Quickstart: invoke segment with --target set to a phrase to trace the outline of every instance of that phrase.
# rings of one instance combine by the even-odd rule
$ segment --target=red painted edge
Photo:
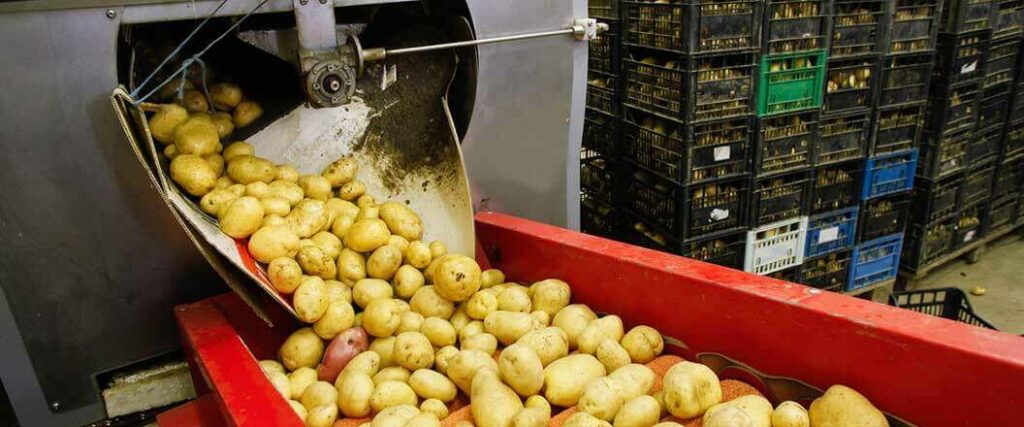
[[[182,404],[157,415],[157,425],[161,427],[219,427],[226,426],[225,421],[220,411],[216,397],[211,394],[206,394],[192,401]]]

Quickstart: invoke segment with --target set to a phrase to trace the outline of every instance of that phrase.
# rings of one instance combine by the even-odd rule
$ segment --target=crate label
[[[839,237],[839,227],[835,226],[820,230],[818,238],[818,244],[821,244],[837,240]]]
[[[720,161],[729,160],[731,153],[731,147],[727,146],[721,147],[715,147],[713,150],[713,155],[715,162]]]
[[[966,64],[962,65],[960,70],[960,74],[965,74],[976,71],[978,63],[978,61],[973,61],[973,62]]]
[[[712,220],[716,221],[720,221],[728,218],[730,213],[728,209],[720,209],[716,208],[711,211],[709,215]]]
[[[966,242],[973,240],[976,230],[971,230],[966,233],[963,241]]]
[[[762,260],[765,260],[764,263],[773,262],[791,257],[792,253],[791,248],[785,245],[775,245],[762,248],[759,255]]]

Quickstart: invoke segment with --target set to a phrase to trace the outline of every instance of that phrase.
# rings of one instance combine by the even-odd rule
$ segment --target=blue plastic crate
[[[878,238],[855,246],[852,255],[849,280],[847,282],[846,291],[856,290],[879,282],[896,278],[904,234],[900,233]]]
[[[851,207],[812,216],[809,221],[805,253],[805,257],[810,258],[846,249],[852,248],[855,242],[859,207]]]
[[[861,195],[861,199],[866,200],[913,189],[914,178],[918,159],[918,149],[911,150],[871,157],[866,161]]]

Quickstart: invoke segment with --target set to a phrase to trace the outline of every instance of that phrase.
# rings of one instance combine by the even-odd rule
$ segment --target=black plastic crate
[[[988,230],[987,233],[998,232],[1015,225],[1015,221],[1018,215],[1019,203],[1019,198],[1017,194],[993,202],[988,211],[988,218],[986,222]]]
[[[800,266],[795,266],[784,270],[780,270],[766,275],[767,277],[792,283],[799,283],[801,280],[801,270]]]
[[[815,170],[814,182],[811,188],[811,203],[810,214],[816,214],[823,213],[858,205],[863,171],[863,161],[851,161],[849,162],[820,167]]]
[[[773,117],[756,119],[758,127],[757,138],[755,143],[754,172],[756,176],[764,176],[795,171],[807,168],[811,165],[811,150],[813,142],[817,139],[820,114],[816,110]]]
[[[807,214],[810,187],[812,182],[811,175],[808,171],[753,180],[751,192],[751,215],[750,222],[751,226],[759,226]]]
[[[809,259],[805,259],[800,267],[801,272],[800,275],[801,283],[818,289],[840,292],[844,289],[849,275],[849,268],[851,251],[848,250],[825,255],[820,257]]]
[[[1007,125],[1001,149],[1000,157],[1005,158],[1013,157],[1021,153],[1024,153],[1024,120],[1012,122]]]
[[[731,54],[718,56],[683,57],[674,60],[656,56],[645,56],[641,59],[626,59],[624,65],[626,80],[626,95],[624,102],[627,106],[666,118],[683,122],[695,122],[747,116],[753,113],[756,72],[755,54]]]
[[[906,244],[901,257],[901,268],[914,272],[919,271],[928,266],[934,261],[951,251],[956,220],[953,216],[945,219],[922,223],[912,223],[908,228]]]
[[[875,113],[874,128],[869,146],[868,155],[875,155],[903,151],[918,146],[922,136],[924,117],[925,105],[909,105],[898,107],[876,109]]]
[[[877,57],[840,60],[829,60],[822,107],[823,115],[829,115],[866,111],[873,108],[873,98],[879,75],[879,62]]]
[[[978,30],[990,29],[993,24],[992,19],[995,6],[994,0],[946,0],[943,5],[942,16],[943,25],[941,31],[951,33],[955,33]]]
[[[812,165],[819,166],[864,158],[870,138],[871,128],[871,112],[858,113],[827,117],[823,117],[820,122],[820,136],[816,141],[812,149]]]
[[[1024,0],[998,0],[993,24],[993,40],[999,40],[1021,36],[1024,25]]]
[[[985,72],[985,63],[991,35],[991,30],[981,30],[968,33],[947,34],[943,33],[938,35],[938,44],[935,56],[935,66],[933,74],[933,78],[952,84],[974,80],[983,77]]]
[[[952,135],[944,135],[928,132],[923,133],[923,141],[920,147],[920,154],[917,175],[929,179],[939,179],[962,171],[966,166],[966,147],[972,142],[973,132],[963,131]]]
[[[697,183],[711,180],[748,175],[752,118],[746,117],[688,125],[684,125],[641,113],[628,111],[624,132],[625,158],[632,163],[677,184]]]
[[[1016,83],[1013,87],[1012,92],[1011,109],[1009,116],[1010,121],[1024,120],[1024,76],[1018,76],[1016,78]],[[1018,60],[1024,59],[1023,57]]]
[[[958,288],[945,288],[941,289],[933,289],[891,293],[889,303],[893,306],[923,313],[993,330],[997,329],[988,322],[976,315],[971,306],[965,293]]]
[[[981,81],[977,80],[954,86],[942,84],[936,84],[932,86],[927,113],[925,119],[926,123],[925,127],[927,131],[948,134],[976,129],[981,93]]]
[[[769,54],[791,53],[826,48],[828,31],[828,1],[822,0],[768,0],[764,1],[763,40],[764,38],[762,53]]]
[[[969,171],[965,174],[964,179],[963,190],[960,203],[964,206],[972,205],[985,200],[991,196],[990,192],[994,181],[995,165],[987,165]]]
[[[1018,55],[1021,41],[1020,37],[992,43],[987,56],[984,78],[984,87],[987,88],[1009,84],[1014,81]]]
[[[618,78],[608,75],[597,75],[588,78],[586,106],[612,116],[618,116],[620,112],[620,108],[618,86]]]
[[[987,207],[983,203],[963,208],[958,215],[957,222],[953,235],[952,250],[955,250],[970,244],[984,236],[985,228],[984,220],[986,219],[985,210]]]
[[[687,54],[735,52],[758,49],[760,45],[759,39],[762,2],[753,0],[715,1],[684,0],[676,2],[661,2],[623,1],[628,35],[627,44]]]
[[[628,207],[634,215],[659,229],[659,233],[676,240],[684,240],[718,232],[737,229],[745,226],[744,217],[749,180],[745,178],[725,180],[712,183],[682,186],[641,171],[637,171],[628,177],[627,190]]]
[[[884,39],[887,18],[886,9],[886,2],[881,0],[867,1],[833,0],[831,17],[831,36],[829,58],[834,59],[862,56],[877,56],[883,53],[885,48]]]
[[[1009,159],[998,165],[995,173],[992,191],[992,199],[998,199],[1003,198],[1010,194],[1019,192],[1024,181],[1024,158]]]
[[[993,127],[1002,128],[1006,120],[1011,97],[1009,93],[1005,91],[1003,87],[993,87],[985,91],[979,105],[979,111],[977,123],[977,129],[987,129]]]
[[[913,210],[916,220],[922,222],[931,222],[954,215],[958,210],[963,181],[962,176],[953,176],[937,181],[923,179],[916,179],[913,194]]]
[[[664,234],[654,226],[647,222],[633,215],[624,215],[622,230],[620,229],[621,239],[626,242],[634,245],[669,253],[679,253],[680,248],[678,242]]]
[[[612,156],[616,155],[616,146],[619,139],[619,135],[621,123],[620,119],[597,110],[593,110],[588,108],[585,112],[585,118],[583,131],[582,146],[583,148],[592,150],[604,156]]]
[[[581,160],[580,181],[581,192],[585,193],[595,200],[610,205],[613,203],[613,187],[615,182],[614,175],[615,166],[611,160],[599,157],[595,157],[584,160]]]
[[[984,130],[979,130],[975,132],[975,136],[967,146],[965,160],[967,168],[980,164],[986,163],[991,161],[998,155],[999,147],[1003,134],[1004,126],[997,125]]]
[[[588,42],[588,48],[589,52],[588,61],[588,70],[592,72],[606,73],[615,76],[620,75],[621,57],[621,48],[619,29],[617,23],[609,23],[610,29],[598,35],[598,37]]]
[[[580,226],[581,231],[588,234],[611,238],[615,238],[618,231],[621,227],[621,220],[618,213],[611,206],[596,200],[588,193],[581,194],[580,217]]]
[[[885,54],[903,54],[933,51],[940,24],[939,17],[941,2],[933,0],[895,0],[889,4],[889,24],[887,29]]]
[[[883,58],[881,68],[882,77],[880,81],[880,86],[878,100],[878,106],[883,107],[923,103],[928,96],[929,84],[931,78],[934,58],[933,52],[929,52],[922,54],[891,56]]]
[[[619,17],[619,0],[588,0],[588,9],[589,17],[607,20],[617,20]]]
[[[680,249],[680,255],[697,260],[735,269],[742,269],[744,264],[746,237],[746,231],[736,231],[716,234],[684,242]]]
[[[903,193],[890,196],[883,197],[865,201],[860,213],[858,242],[866,242],[884,236],[902,233],[907,222],[908,216],[908,210],[912,199]]]

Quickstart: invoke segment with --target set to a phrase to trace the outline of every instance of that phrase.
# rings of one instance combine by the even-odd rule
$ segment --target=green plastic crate
[[[827,54],[825,50],[815,50],[806,52],[768,55],[762,55],[760,64],[757,109],[758,116],[763,117],[792,112],[818,108],[822,105],[823,97],[824,80],[826,73]],[[789,64],[799,63],[802,58],[808,66],[777,71],[771,71],[771,64],[782,62]]]

